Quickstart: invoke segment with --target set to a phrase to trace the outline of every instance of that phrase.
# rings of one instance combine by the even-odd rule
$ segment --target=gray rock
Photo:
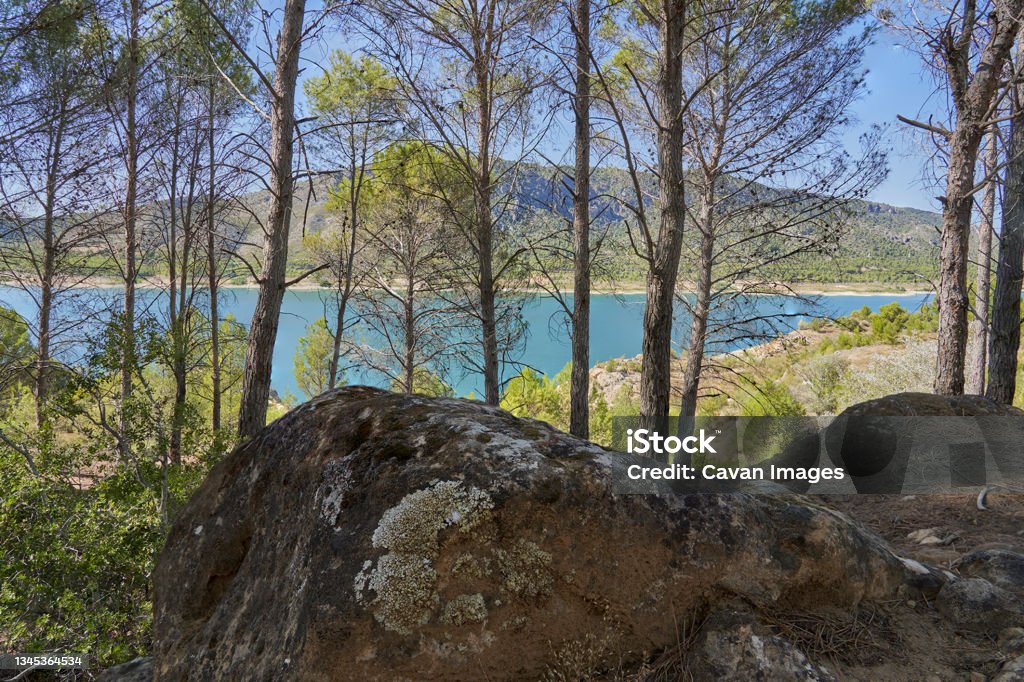
[[[1024,682],[1024,656],[1021,656],[1004,664],[998,673],[993,677],[991,682]]]
[[[1024,416],[1024,411],[1013,406],[1003,405],[978,395],[944,396],[926,393],[909,392],[890,395],[856,404],[844,410],[842,415],[850,416]]]
[[[997,647],[1001,653],[1011,656],[1019,656],[1024,655],[1024,628],[1018,627],[1011,627],[1000,632],[997,641]]]
[[[747,612],[730,610],[720,612],[710,618],[701,631],[699,647],[688,663],[688,671],[694,679],[717,680],[721,682],[833,682],[836,678],[827,670],[815,664],[792,642],[770,631]]]
[[[1017,595],[1024,598],[1024,554],[1002,549],[985,549],[974,551],[957,560],[952,567],[964,576],[982,578]]]
[[[129,662],[108,668],[96,678],[96,682],[152,682],[154,675],[152,657],[139,657]]]
[[[983,579],[977,578],[967,578],[948,581],[939,592],[936,601],[936,608],[958,627],[994,636],[1006,628],[1024,624],[1024,602],[1013,594]]]
[[[557,652],[570,652],[576,669],[604,670],[642,662],[679,642],[679,623],[729,594],[760,608],[846,608],[865,601],[892,599],[915,573],[877,536],[841,514],[800,497],[760,495],[613,495],[611,477],[624,471],[628,458],[477,402],[402,396],[360,386],[330,392],[288,413],[220,462],[178,517],[154,571],[156,679],[162,682],[232,679],[391,680],[538,679],[558,666]],[[769,663],[791,668],[801,659],[772,639]],[[753,641],[727,643],[743,661]]]

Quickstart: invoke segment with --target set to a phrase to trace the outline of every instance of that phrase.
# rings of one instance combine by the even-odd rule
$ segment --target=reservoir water
[[[866,305],[873,310],[894,301],[912,312],[932,300],[932,295],[830,294],[814,297],[814,305],[779,296],[758,296],[730,314],[743,320],[783,314],[779,322],[782,331],[796,327],[801,320],[824,316],[843,316]],[[644,296],[640,294],[615,295],[601,294],[592,296],[590,363],[639,355],[641,348]],[[560,306],[553,300],[537,296],[522,308],[527,327],[527,338],[515,360],[546,374],[554,375],[569,362],[571,354],[569,340]],[[286,292],[274,354],[272,386],[280,394],[290,393],[304,400],[293,375],[293,361],[298,341],[306,332],[306,326],[324,314],[325,306],[321,292],[314,290],[294,290]],[[247,326],[255,307],[258,292],[251,288],[224,289],[220,304],[220,316],[231,315]],[[30,320],[34,319],[36,309],[30,296],[20,289],[0,285],[0,304],[12,308]],[[734,330],[722,330],[709,352],[720,352],[738,349],[760,342]],[[479,375],[451,376],[450,381],[458,395],[483,392]],[[167,299],[159,289],[139,289],[144,304],[139,306],[159,315]],[[681,305],[674,334],[675,348],[685,346],[689,321]],[[347,383],[385,384],[382,376],[355,369],[348,372]],[[121,291],[112,288],[92,289],[96,297],[116,302]],[[763,323],[753,322],[749,328],[763,333],[766,329]],[[506,367],[505,378],[519,371],[519,367]],[[364,342],[372,344],[375,340],[363,337]]]

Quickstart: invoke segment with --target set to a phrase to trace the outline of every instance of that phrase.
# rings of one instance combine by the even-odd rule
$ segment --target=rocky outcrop
[[[796,497],[759,495],[612,495],[610,480],[626,466],[626,457],[475,402],[400,396],[362,386],[328,393],[290,412],[217,465],[176,522],[154,572],[156,680],[535,679],[560,668],[569,652],[587,649],[584,668],[593,671],[640,664],[679,641],[679,625],[689,614],[714,610],[723,598],[740,599],[753,609],[846,607],[891,597],[930,570],[897,558],[880,539],[842,515]],[[729,645],[740,665],[745,645],[765,636],[753,630]],[[803,666],[800,656],[771,639],[785,665]]]
[[[942,396],[920,393],[900,393],[853,405],[844,410],[827,426],[826,443],[830,458],[848,473],[857,491],[863,493],[935,492],[928,484],[984,485],[986,481],[984,469],[984,454],[986,449],[999,460],[1004,476],[1013,481],[1022,474],[1017,453],[1024,434],[1024,412],[1014,407],[999,404],[980,396]],[[917,487],[908,487],[908,465],[915,450],[918,457],[913,468],[919,477],[922,472],[942,473],[938,481],[917,480]]]
[[[842,412],[841,417],[861,416],[888,417],[929,417],[940,416],[944,417],[961,416],[975,417],[986,416],[1024,416],[1024,411],[1012,406],[1003,405],[977,395],[949,396],[910,392],[895,394],[853,405]]]
[[[96,682],[151,682],[153,678],[153,661],[151,657],[141,657],[107,669],[96,678]]]
[[[1017,597],[1024,598],[1024,554],[1004,549],[993,548],[976,550],[958,559],[953,565],[953,569],[966,576],[982,578],[1010,592],[1014,593]]]

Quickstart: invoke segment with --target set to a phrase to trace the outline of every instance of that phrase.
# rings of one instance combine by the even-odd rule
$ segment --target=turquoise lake
[[[591,362],[596,363],[619,357],[632,357],[640,354],[645,296],[641,294],[613,295],[593,295],[591,318]],[[817,295],[813,306],[780,296],[758,296],[735,314],[744,318],[784,314],[783,328],[793,328],[803,319],[824,316],[843,316],[866,305],[874,310],[895,300],[908,310],[915,310],[932,299],[931,295],[858,295]],[[523,350],[515,360],[552,376],[570,361],[570,346],[564,323],[560,321],[560,305],[548,298],[535,297],[523,309],[528,334]],[[280,394],[291,393],[304,400],[293,376],[293,360],[298,341],[305,334],[306,326],[324,314],[325,307],[319,291],[297,290],[286,293],[275,347],[272,386]],[[229,314],[247,325],[255,307],[258,291],[248,288],[224,289],[220,305],[222,317]],[[29,295],[18,289],[0,285],[0,304],[11,307],[30,320],[34,319],[35,308]],[[758,343],[734,333],[721,334],[709,350],[714,353],[732,350]],[[476,375],[458,376],[448,378],[459,395],[482,392],[482,381]],[[140,289],[140,307],[158,315],[166,300],[158,289]],[[383,384],[382,377],[352,369],[347,376],[348,383]],[[685,343],[689,324],[684,310],[678,314],[674,338],[677,347]],[[96,297],[116,301],[120,292],[116,289],[95,289]],[[506,367],[505,378],[517,372],[518,368]],[[74,346],[70,344],[65,353],[72,353]]]

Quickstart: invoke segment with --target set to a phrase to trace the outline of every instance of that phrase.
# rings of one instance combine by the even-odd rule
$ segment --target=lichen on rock
[[[481,593],[459,595],[447,603],[441,618],[441,622],[450,625],[463,625],[469,623],[475,623],[484,621],[488,614],[484,598]]]
[[[496,552],[505,590],[520,597],[533,598],[546,596],[550,593],[553,581],[551,570],[552,556],[533,542],[520,538],[508,549],[497,549]]]
[[[363,600],[363,591],[366,586],[376,594],[370,605],[378,622],[393,631],[406,634],[430,621],[439,603],[436,572],[432,564],[439,552],[438,534],[445,528],[453,527],[466,534],[486,520],[494,505],[487,493],[475,488],[467,488],[459,481],[442,481],[405,496],[399,504],[385,511],[372,537],[372,546],[391,551],[380,557],[375,568],[367,571],[366,565],[355,580],[356,599]],[[458,618],[460,624],[478,613],[461,602],[454,612],[444,611],[449,623]],[[484,604],[480,596],[480,610]]]
[[[408,554],[388,554],[381,557],[369,577],[368,585],[377,595],[372,604],[375,616],[382,625],[399,633],[408,634],[416,627],[427,624],[438,604],[436,586],[437,576],[428,559]]]
[[[446,527],[455,526],[462,532],[468,532],[485,520],[493,504],[487,493],[475,488],[466,489],[460,481],[443,481],[423,490],[409,494],[397,505],[387,510],[382,517],[372,537],[374,547],[389,549],[394,552],[415,554],[428,557],[436,556],[438,548],[438,533]]]

